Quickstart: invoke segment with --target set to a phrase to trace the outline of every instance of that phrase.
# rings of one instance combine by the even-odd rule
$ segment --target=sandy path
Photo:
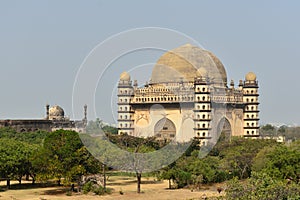
[[[73,193],[73,196],[66,196],[64,188],[59,187],[37,188],[29,189],[11,190],[3,192],[0,192],[0,200],[64,200],[62,199],[71,200],[83,200],[87,199],[92,200],[97,199],[110,200],[114,199],[123,200],[128,200],[135,199],[139,200],[144,199],[167,200],[169,199],[175,200],[200,199],[204,194],[207,196],[218,196],[216,188],[218,186],[212,186],[208,189],[204,191],[192,191],[187,189],[169,190],[167,189],[168,185],[168,181],[156,181],[152,178],[142,178],[143,183],[141,187],[142,189],[142,193],[137,195],[136,190],[136,183],[134,178],[130,177],[111,177],[107,183],[107,187],[115,189],[111,195],[99,196],[94,195],[90,194],[86,195],[81,195]],[[122,195],[120,194],[120,190],[125,194]],[[5,184],[5,182],[0,182],[1,185]]]

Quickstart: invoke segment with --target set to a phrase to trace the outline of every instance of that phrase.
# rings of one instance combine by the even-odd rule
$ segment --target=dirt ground
[[[112,194],[101,196],[91,194],[83,195],[85,194],[72,193],[72,196],[67,196],[65,191],[69,188],[57,187],[36,188],[32,188],[13,190],[15,189],[0,192],[0,200],[64,200],[62,199],[71,200],[82,200],[86,199],[91,200],[97,199],[110,200],[116,199],[121,200],[128,200],[135,199],[140,200],[144,199],[167,200],[178,200],[197,199],[201,199],[205,196],[209,197],[214,196],[219,196],[216,188],[223,185],[213,185],[199,191],[191,191],[190,189],[186,189],[168,190],[168,181],[156,181],[155,178],[143,178],[141,188],[143,193],[139,194],[136,193],[136,183],[133,177],[115,177],[110,177],[107,183],[107,187],[112,188],[113,190]],[[5,185],[6,182],[2,181],[0,185]],[[119,194],[122,190],[123,195]]]

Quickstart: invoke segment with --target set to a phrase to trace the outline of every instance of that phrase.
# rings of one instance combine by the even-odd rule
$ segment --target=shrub
[[[101,186],[97,186],[95,184],[92,191],[97,195],[104,195],[105,193],[105,191],[103,187]]]
[[[226,200],[246,200],[251,199],[256,200],[270,200],[270,199],[274,200],[291,199],[300,199],[300,189],[299,184],[292,182],[288,182],[284,180],[277,180],[272,178],[264,173],[253,173],[251,178],[244,183],[239,182],[236,177],[227,184],[226,195]]]
[[[86,194],[90,192],[92,190],[93,184],[92,182],[88,182],[84,184],[82,189],[84,194]]]

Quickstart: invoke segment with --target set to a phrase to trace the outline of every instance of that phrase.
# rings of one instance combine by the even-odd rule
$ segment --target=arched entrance
[[[157,137],[158,140],[163,140],[167,141],[171,140],[175,137],[176,133],[176,128],[173,122],[167,118],[162,118],[164,119],[159,120],[156,124],[154,128],[154,136]]]
[[[231,124],[230,123],[228,119],[224,117],[220,120],[220,121],[218,125],[218,133],[220,133],[219,141],[223,141],[226,140],[224,141],[229,141],[232,134]]]

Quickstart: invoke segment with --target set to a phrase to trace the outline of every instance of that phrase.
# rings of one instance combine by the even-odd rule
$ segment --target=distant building
[[[0,127],[10,127],[14,129],[19,132],[28,132],[42,130],[50,132],[53,131],[61,129],[69,130],[73,130],[77,132],[85,132],[86,127],[87,123],[87,107],[85,104],[84,109],[84,118],[81,120],[70,120],[69,118],[65,117],[65,115],[64,111],[60,106],[56,105],[50,108],[50,106],[46,104],[46,117],[43,119],[24,119],[16,120],[12,119],[0,120]]]
[[[141,137],[155,136],[159,139],[164,140],[169,140],[175,138],[179,141],[186,141],[195,137],[201,141],[200,145],[207,145],[212,136],[212,116],[216,116],[220,113],[220,109],[226,107],[226,112],[219,122],[218,128],[233,136],[241,136],[249,138],[255,138],[259,137],[259,117],[258,82],[254,73],[250,72],[245,76],[245,80],[240,80],[238,85],[235,89],[233,80],[228,87],[226,70],[220,60],[213,53],[188,44],[164,53],[159,59],[153,69],[151,79],[145,86],[139,87],[137,81],[132,82],[130,75],[126,72],[121,73],[118,85],[118,133]],[[210,68],[208,63],[213,61],[217,70],[213,71]],[[224,90],[223,94],[218,95],[219,90]]]
[[[276,135],[278,136],[272,135],[263,135],[265,136],[261,136],[260,138],[265,139],[269,139],[276,140],[276,142],[281,143],[287,142],[286,141],[286,140],[285,136],[281,135]]]

